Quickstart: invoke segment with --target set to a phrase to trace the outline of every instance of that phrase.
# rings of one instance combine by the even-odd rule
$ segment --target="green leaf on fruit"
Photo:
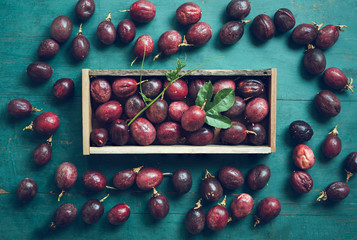
[[[213,110],[217,112],[223,112],[228,110],[233,106],[235,99],[234,89],[222,89],[216,94],[213,101],[213,105],[206,109],[206,111]]]
[[[230,128],[232,125],[231,120],[227,117],[211,109],[211,110],[206,112],[206,123],[211,126],[216,128],[220,128],[225,129]]]
[[[205,83],[200,89],[198,93],[196,98],[195,103],[197,106],[201,106],[201,108],[206,101],[209,101],[205,104],[209,103],[209,102],[213,95],[213,86],[211,82],[210,80],[209,82]],[[205,106],[206,109],[206,104]]]
[[[166,77],[168,81],[171,81],[169,82],[175,81],[180,78],[180,76],[179,74],[182,69],[187,65],[186,62],[187,55],[186,57],[185,55],[185,59],[183,63],[181,60],[177,59],[177,66],[176,68],[166,72]]]

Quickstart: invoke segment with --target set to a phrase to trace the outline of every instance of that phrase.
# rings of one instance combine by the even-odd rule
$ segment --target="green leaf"
[[[207,108],[206,111],[213,110],[216,112],[223,112],[228,110],[233,106],[235,99],[234,89],[222,89],[216,94],[213,101],[213,105],[210,106],[210,108]]]
[[[144,101],[146,105],[148,103],[146,102],[151,102],[152,100],[152,99],[147,97],[144,93],[140,92],[139,93]]]
[[[228,117],[224,116],[217,112],[213,110],[209,110],[211,111],[206,112],[206,123],[211,126],[213,127],[225,129],[230,128],[232,125],[231,121]]]
[[[197,95],[195,102],[196,105],[202,107],[205,102],[210,103],[213,93],[213,86],[210,80],[209,82],[205,83],[200,89]],[[206,106],[205,107],[206,109]]]

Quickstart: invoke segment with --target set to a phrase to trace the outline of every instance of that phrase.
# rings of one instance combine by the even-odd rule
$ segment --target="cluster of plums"
[[[133,78],[124,77],[115,79],[111,82],[102,78],[97,78],[92,81],[90,87],[93,107],[96,107],[94,125],[96,126],[92,131],[90,137],[93,146],[103,146],[109,143],[120,146],[128,144],[149,145],[155,143],[166,145],[189,143],[193,145],[206,145],[212,143],[215,137],[215,132],[213,128],[205,124],[206,114],[203,108],[194,104],[199,91],[207,81],[202,79],[189,79],[189,85],[185,80],[181,79],[171,83],[167,80],[163,81],[157,77],[147,79],[139,83]],[[237,85],[233,79],[217,79],[213,84],[213,96],[223,89],[233,89],[237,94],[232,107],[223,114],[233,121],[231,128],[221,130],[219,134],[222,143],[227,144],[249,143],[255,145],[266,145],[267,136],[266,127],[268,122],[264,121],[269,111],[269,105],[266,99],[266,87],[261,79],[241,79]],[[164,87],[165,89],[163,96],[155,101],[145,110],[146,105],[144,95],[152,100],[162,93]],[[132,118],[136,118],[131,124],[127,124]],[[249,124],[247,128],[242,122]]]
[[[313,188],[313,180],[309,173],[305,171],[312,168],[315,163],[315,156],[313,150],[308,146],[302,143],[309,141],[313,135],[313,130],[307,122],[300,120],[298,120],[291,123],[289,127],[289,132],[292,139],[298,144],[294,149],[292,157],[295,165],[299,170],[292,173],[290,177],[290,183],[292,187],[297,193],[302,194],[308,193]],[[323,200],[340,201],[344,199],[349,195],[350,189],[346,183],[342,182],[333,182],[322,192],[320,197],[316,200],[320,201]],[[341,139],[338,136],[337,125],[328,135],[323,142],[321,150],[323,154],[326,158],[332,158],[338,156],[341,151],[342,145]],[[357,152],[352,152],[345,158],[345,170],[347,173],[347,181],[357,170]]]

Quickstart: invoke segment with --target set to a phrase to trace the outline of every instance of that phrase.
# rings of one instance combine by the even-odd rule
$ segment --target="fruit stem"
[[[33,113],[42,111],[44,109],[37,109],[36,107],[32,107],[31,112]],[[352,79],[352,81],[353,81],[353,80]]]
[[[324,22],[320,24],[318,24],[314,22],[312,22],[317,29],[318,30],[320,30],[324,24]]]
[[[233,217],[229,217],[227,221],[227,223],[228,223],[234,220],[231,218]]]
[[[322,201],[326,201],[327,199],[327,195],[325,191],[321,191],[320,194],[320,195],[317,199],[317,201],[320,201],[318,202]]]
[[[106,19],[104,20],[108,21],[111,21],[111,12],[109,10],[109,13]]]
[[[353,175],[353,173],[349,171],[345,170],[347,174],[346,182],[347,184],[349,180]]]
[[[204,179],[202,180],[209,178],[214,178],[214,177],[206,168],[206,173]]]
[[[256,218],[256,222],[255,220],[254,227],[255,227],[259,224],[260,224],[261,221],[259,217],[255,216]]]
[[[308,44],[307,48],[308,49],[304,51],[308,51],[307,50],[315,49],[315,46],[311,44]]]
[[[337,124],[331,132],[329,132],[329,135],[336,135],[337,136],[339,134],[337,130],[338,125]]]
[[[82,24],[81,22],[78,33],[77,32],[77,37],[79,35],[83,35],[82,30]]]
[[[53,222],[51,222],[50,228],[56,229],[54,228],[56,228],[56,224]]]
[[[159,59],[159,57],[162,53],[163,52],[159,52],[155,57],[154,55],[153,61],[155,61],[158,57]]]
[[[50,144],[52,146],[53,135],[51,135],[46,141],[46,143]]]
[[[33,130],[33,122],[31,122],[30,125],[26,126],[23,130],[24,131],[30,129],[28,130]]]
[[[62,190],[58,197],[58,203],[65,192],[65,190]]]
[[[205,99],[205,101],[202,106],[201,109],[202,110],[204,110],[204,108],[207,102],[207,99]]]
[[[174,174],[172,173],[163,173],[163,176],[172,176]]]
[[[249,23],[251,20],[241,20],[242,23],[245,24]]]
[[[110,194],[106,194],[108,195],[106,196],[100,200],[98,201],[102,202],[109,197]]]
[[[151,196],[155,197],[158,197],[160,195],[154,187],[153,188],[153,195]]]
[[[182,43],[178,45],[178,47],[187,46],[187,47],[194,46],[194,44],[189,44],[186,39],[185,35],[184,34],[183,42]]]
[[[130,66],[132,67],[135,62],[138,58],[137,56],[133,61],[132,61]]]
[[[143,80],[137,83],[136,85],[137,85],[147,82],[149,80],[145,79],[147,80]]]
[[[223,201],[220,203],[217,204],[220,206],[225,207],[226,205],[226,196],[225,194]]]
[[[353,87],[354,89],[355,87],[356,86],[352,86],[353,82],[353,78],[350,78],[350,80],[348,80],[348,82],[346,86],[342,89],[342,91],[347,90],[351,90],[352,93],[354,93]]]
[[[257,136],[257,133],[253,131],[248,130],[244,131],[249,134],[255,134],[253,135]]]
[[[140,166],[136,168],[133,168],[134,173],[136,174],[140,173],[138,172],[145,166]]]
[[[196,210],[202,207],[201,201],[202,203],[202,199],[201,197],[198,201],[198,202],[195,203],[195,205],[194,209]]]
[[[121,13],[126,12],[130,12],[130,9],[126,9],[128,10],[119,10],[117,11]]]
[[[253,98],[254,97],[248,97],[243,99],[245,101],[247,101]]]
[[[337,26],[340,31],[345,31],[343,29],[344,27],[347,28],[349,27],[345,25],[336,25],[335,24],[336,28]]]
[[[106,186],[106,188],[115,190],[119,190],[117,188],[109,186]]]

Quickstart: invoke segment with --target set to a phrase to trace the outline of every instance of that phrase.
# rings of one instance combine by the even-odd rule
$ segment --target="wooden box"
[[[109,78],[118,77],[134,77],[138,78],[140,75],[140,70],[100,70],[82,69],[82,104],[83,138],[83,155],[98,154],[200,154],[204,153],[211,154],[267,154],[276,151],[276,92],[277,70],[273,67],[272,69],[254,70],[197,70],[184,77],[187,78],[193,77],[210,79],[211,78],[228,78],[235,79],[253,77],[262,78],[267,88],[267,97],[270,107],[270,111],[268,117],[268,125],[267,129],[268,139],[268,144],[263,146],[241,145],[218,145],[213,144],[204,146],[180,145],[175,145],[167,146],[161,145],[139,146],[130,145],[124,146],[112,146],[96,147],[90,146],[90,134],[92,130],[92,109],[90,91],[90,82],[93,77],[105,77]],[[164,77],[168,70],[143,70],[143,77]],[[183,70],[183,74],[189,70]]]

